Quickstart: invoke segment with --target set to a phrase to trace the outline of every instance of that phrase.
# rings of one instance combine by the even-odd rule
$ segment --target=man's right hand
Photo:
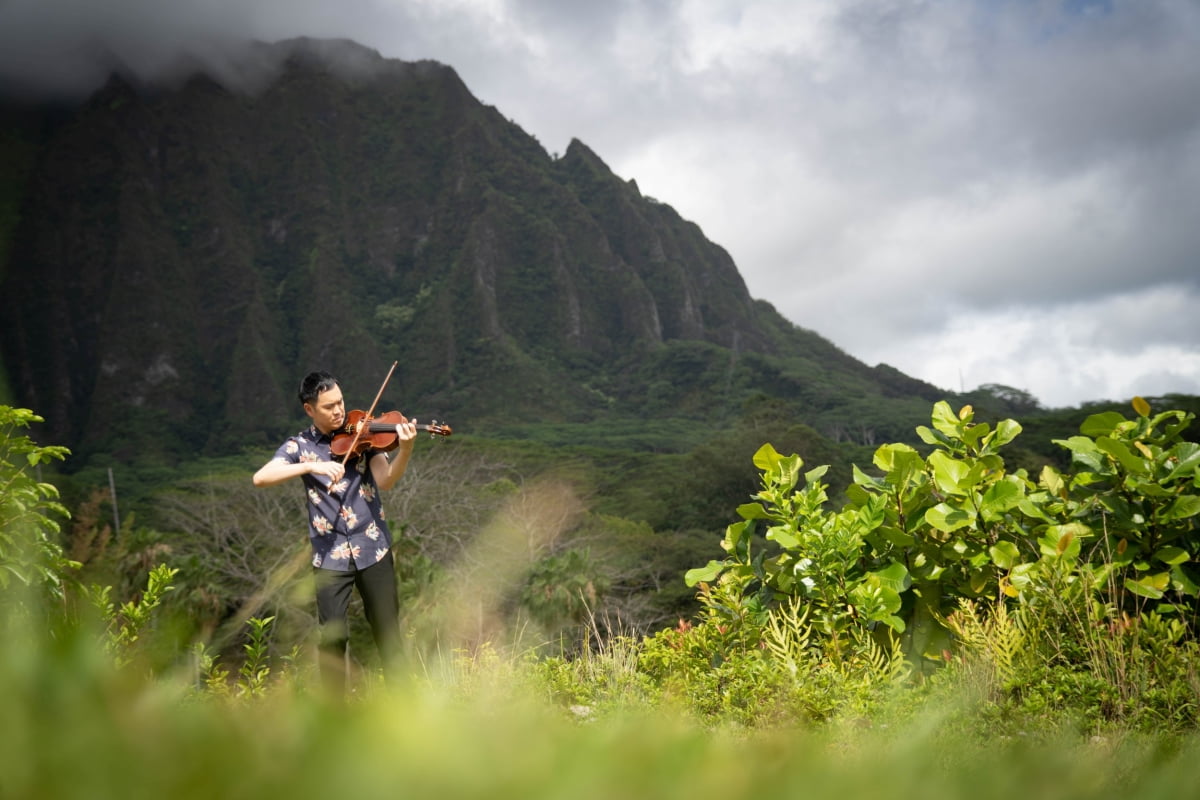
[[[320,475],[329,478],[331,482],[335,482],[341,479],[345,472],[345,468],[343,464],[335,461],[325,461],[323,462],[311,462],[309,472],[312,474]]]

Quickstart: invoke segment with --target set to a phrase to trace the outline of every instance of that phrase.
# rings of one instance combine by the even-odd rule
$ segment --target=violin
[[[398,447],[399,439],[395,426],[408,421],[400,411],[390,411],[373,418],[368,411],[352,410],[347,415],[345,424],[333,434],[330,447],[333,456],[344,457],[343,461],[359,456],[370,450],[375,450],[388,452]],[[453,433],[450,425],[440,424],[435,420],[429,424],[417,424],[418,429],[429,433],[433,437],[448,437]]]
[[[368,411],[353,410],[348,413],[345,424],[332,438],[331,451],[334,456],[342,456],[343,463],[372,449],[389,451],[398,447],[399,439],[395,429],[397,425],[408,421],[400,411],[387,412],[377,418],[372,416],[386,386],[399,362],[394,360]],[[449,436],[452,431],[448,425],[439,425],[435,419],[431,424],[416,426],[434,436]]]

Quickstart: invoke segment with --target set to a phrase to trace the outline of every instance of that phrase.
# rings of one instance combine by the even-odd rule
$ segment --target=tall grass
[[[1051,729],[992,738],[965,699],[952,693],[869,725],[789,726],[763,730],[705,726],[663,706],[631,703],[584,716],[548,699],[551,694],[525,662],[485,649],[435,676],[416,666],[391,686],[372,684],[347,701],[336,701],[309,690],[303,680],[278,680],[259,696],[214,695],[200,691],[187,671],[152,677],[135,662],[119,668],[87,626],[47,630],[33,619],[9,616],[3,623],[0,678],[7,694],[0,707],[0,798],[251,798],[299,800],[337,795],[360,798],[644,798],[850,796],[896,795],[929,798],[1083,798],[1187,796],[1200,774],[1200,739],[1129,735],[1084,738]],[[617,681],[631,670],[628,654],[616,647],[593,655],[587,669]]]

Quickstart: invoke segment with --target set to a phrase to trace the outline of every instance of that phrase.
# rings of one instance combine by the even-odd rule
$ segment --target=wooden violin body
[[[345,425],[333,434],[331,445],[331,451],[334,456],[346,459],[358,456],[370,450],[389,451],[397,448],[399,441],[395,426],[408,421],[400,411],[390,411],[373,418],[369,413],[361,410],[352,410],[347,413]],[[428,424],[418,424],[417,428],[434,436],[447,437],[453,433],[450,425],[440,424],[435,420]]]

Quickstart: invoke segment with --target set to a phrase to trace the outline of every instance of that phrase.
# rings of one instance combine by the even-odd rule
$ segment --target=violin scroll
[[[444,423],[440,423],[436,420],[432,420],[430,424],[418,424],[417,429],[427,432],[433,437],[447,437],[452,435],[453,431],[450,425]]]

